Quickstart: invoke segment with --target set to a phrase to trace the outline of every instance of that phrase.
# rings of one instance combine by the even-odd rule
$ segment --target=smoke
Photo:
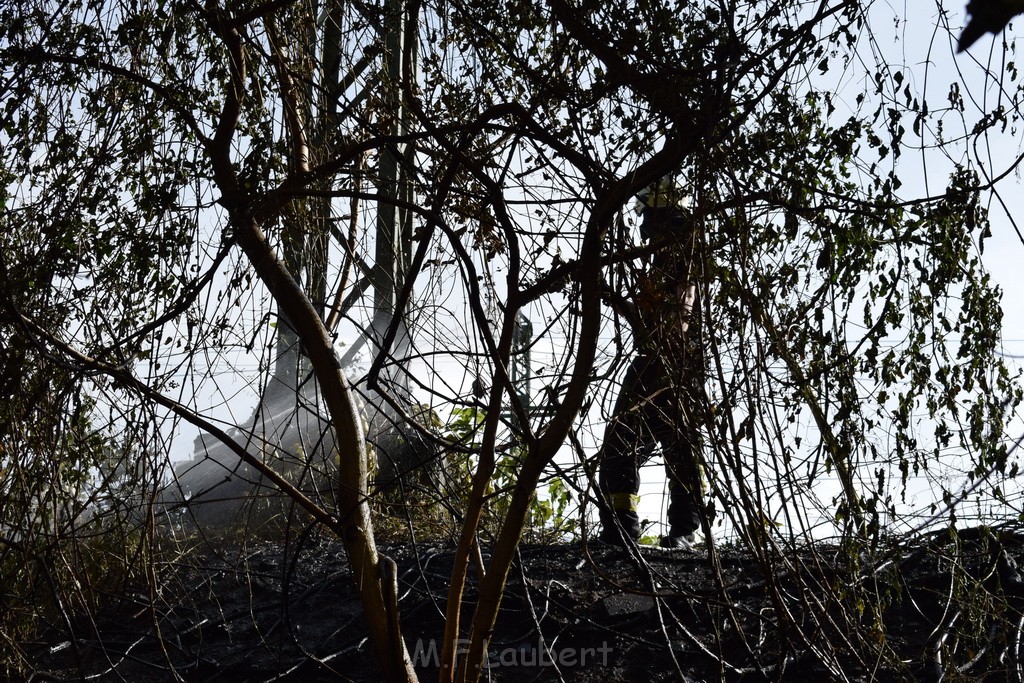
[[[315,381],[310,378],[297,388],[272,377],[251,417],[246,423],[227,430],[231,439],[315,500],[325,503],[330,499],[331,475],[336,451],[333,431]],[[165,489],[165,508],[173,520],[183,525],[207,528],[228,528],[269,522],[287,512],[288,500],[255,468],[241,460],[231,446],[207,434],[202,434],[195,439],[192,456],[175,467],[173,479]]]
[[[315,382],[310,375],[298,389],[272,378],[250,420],[227,431],[231,439],[314,500],[331,509],[338,453],[330,419]],[[260,526],[285,519],[291,510],[290,500],[252,466],[242,461],[231,446],[206,433],[196,437],[191,458],[175,466],[173,479],[164,490],[163,509],[176,526],[213,530]],[[353,392],[367,438],[373,489],[415,486],[424,479],[438,479],[438,449],[421,431],[402,424],[377,393],[364,390]]]

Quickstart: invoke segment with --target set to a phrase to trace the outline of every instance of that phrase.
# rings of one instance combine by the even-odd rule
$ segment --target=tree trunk
[[[508,574],[527,517],[532,496],[543,473],[565,441],[573,422],[583,403],[592,378],[593,363],[596,357],[601,320],[602,248],[607,229],[616,213],[634,192],[646,182],[639,179],[655,180],[669,168],[677,167],[685,156],[686,150],[675,137],[670,137],[662,150],[630,178],[613,184],[599,194],[589,220],[578,257],[577,274],[580,314],[579,346],[573,371],[562,402],[536,440],[529,445],[526,459],[519,474],[513,496],[482,582],[469,636],[469,650],[457,671],[455,680],[461,683],[478,680],[486,660],[488,641],[493,630]],[[513,321],[519,307],[509,306],[508,319]]]
[[[417,679],[403,640],[392,638],[398,623],[397,595],[391,595],[395,589],[386,569],[381,567],[374,539],[367,494],[367,468],[364,439],[353,399],[329,336],[309,298],[271,249],[258,225],[251,220],[236,221],[237,240],[261,279],[273,295],[280,311],[291,320],[304,350],[308,355],[332,422],[339,454],[339,466],[337,496],[339,530],[346,549],[354,580],[360,594],[371,637],[386,680],[406,683]]]

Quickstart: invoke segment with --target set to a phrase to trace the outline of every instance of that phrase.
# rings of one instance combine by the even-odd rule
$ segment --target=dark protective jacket
[[[695,316],[697,290],[694,280],[696,273],[693,261],[696,237],[691,217],[679,208],[646,208],[640,234],[655,244],[664,246],[656,252],[648,269],[639,276],[634,300],[639,326],[636,330],[636,347],[639,352],[676,357],[684,354],[689,327]]]

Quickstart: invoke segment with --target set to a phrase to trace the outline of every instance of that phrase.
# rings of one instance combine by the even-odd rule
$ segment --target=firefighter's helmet
[[[649,186],[638,193],[635,208],[636,214],[642,214],[647,208],[668,208],[687,209],[691,204],[683,186],[679,183],[678,178],[675,174],[669,174]]]

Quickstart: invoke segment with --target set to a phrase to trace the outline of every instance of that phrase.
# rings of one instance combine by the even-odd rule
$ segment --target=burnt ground
[[[1024,546],[1015,535],[1004,535],[1000,542],[978,533],[954,542],[944,535],[915,547],[894,547],[871,558],[858,557],[856,571],[839,569],[841,554],[832,546],[786,550],[772,559],[725,548],[713,553],[643,548],[638,555],[616,548],[574,545],[524,546],[513,570],[489,652],[492,666],[482,680],[509,681],[828,680],[938,680],[942,671],[976,680],[1014,680],[1019,663],[1024,585],[1012,564]],[[91,617],[74,616],[33,644],[35,680],[161,681],[179,678],[189,681],[380,681],[342,547],[337,541],[306,539],[299,547],[271,543],[195,551],[162,568],[157,588],[122,597]],[[423,681],[434,680],[453,550],[443,545],[392,544],[380,549],[398,562],[403,632]],[[466,602],[473,602],[476,575],[473,571]]]

